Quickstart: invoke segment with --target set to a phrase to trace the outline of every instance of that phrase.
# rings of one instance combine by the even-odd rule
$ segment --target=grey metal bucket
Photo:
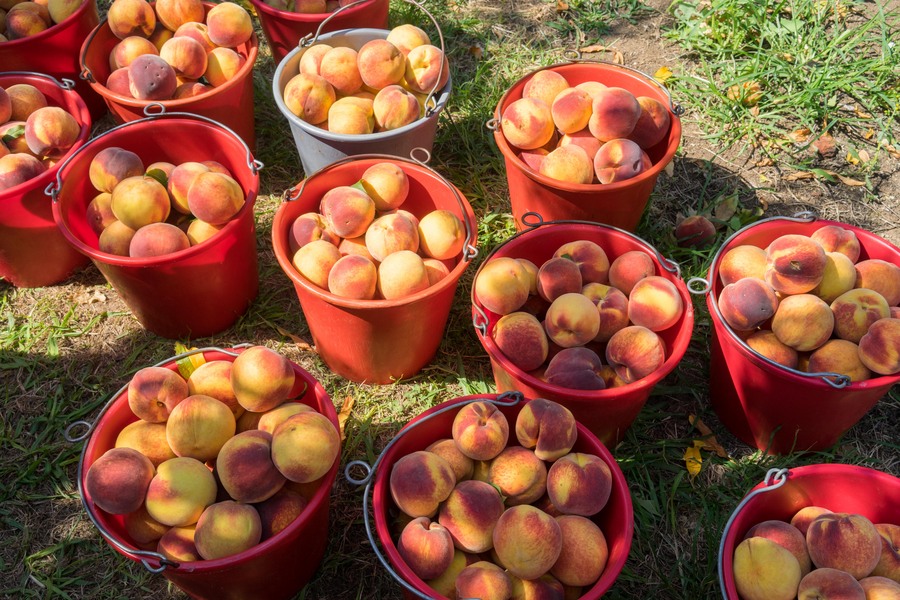
[[[304,46],[304,39],[301,44],[293,50],[279,63],[273,78],[273,93],[277,106],[289,123],[300,158],[304,172],[311,174],[345,157],[371,153],[384,154],[406,158],[415,148],[424,148],[430,153],[433,147],[439,116],[447,101],[451,90],[451,81],[449,77],[445,86],[433,94],[426,103],[425,116],[407,125],[393,130],[360,135],[336,134],[306,122],[292,113],[284,103],[283,92],[289,80],[299,73],[299,62],[303,54],[311,44]],[[326,43],[334,47],[341,46],[350,47],[357,51],[367,42],[374,39],[386,39],[389,30],[361,28],[341,30],[320,35],[313,42]]]

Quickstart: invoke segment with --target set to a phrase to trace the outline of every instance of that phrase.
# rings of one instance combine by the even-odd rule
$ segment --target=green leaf
[[[817,177],[825,180],[831,182],[838,182],[837,178],[830,173],[822,169],[813,168],[809,170]]]
[[[20,137],[25,133],[25,125],[18,125],[11,128],[5,132],[1,139],[7,145],[14,141]]]
[[[156,180],[165,187],[167,187],[168,178],[166,174],[163,170],[154,168],[146,172],[146,175]]]

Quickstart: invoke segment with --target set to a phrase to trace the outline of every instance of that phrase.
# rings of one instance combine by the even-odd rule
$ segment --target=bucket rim
[[[25,46],[28,42],[37,43],[61,31],[63,25],[69,26],[76,20],[80,19],[86,11],[91,10],[92,6],[96,9],[97,0],[85,0],[76,10],[62,21],[54,24],[41,32],[22,38],[4,41],[2,45],[2,50],[8,48],[14,52],[18,46]]]
[[[188,259],[221,241],[223,234],[229,234],[242,226],[241,222],[248,218],[253,219],[253,212],[259,189],[259,172],[251,169],[251,187],[245,191],[245,200],[243,205],[224,227],[213,236],[196,245],[175,252],[153,257],[135,258],[107,253],[86,243],[72,231],[60,205],[61,201],[57,196],[52,203],[54,219],[68,241],[80,252],[92,259],[112,266],[137,268],[162,267],[174,262]],[[69,157],[68,163],[83,157],[78,155],[98,145],[104,137],[108,137],[105,143],[109,143],[124,135],[131,135],[134,128],[163,119],[172,126],[183,127],[199,127],[227,136],[246,150],[252,160],[252,154],[244,141],[231,130],[208,118],[195,119],[184,113],[177,116],[162,113],[134,121],[126,122],[88,141]],[[73,165],[69,164],[55,174],[56,181],[60,182],[60,186],[51,192],[57,195],[62,189],[66,172],[71,170]],[[48,188],[56,184],[51,184],[44,193],[53,196]]]
[[[612,399],[630,391],[648,390],[673,371],[684,355],[689,345],[693,330],[694,322],[693,304],[689,290],[679,275],[673,273],[671,280],[678,290],[682,299],[684,312],[681,325],[675,336],[675,344],[670,348],[666,348],[668,356],[660,367],[645,377],[619,387],[596,390],[581,390],[562,387],[539,379],[511,362],[501,351],[487,329],[490,319],[483,323],[484,331],[476,321],[486,318],[486,310],[475,298],[473,283],[471,295],[472,316],[476,335],[492,361],[498,362],[517,380],[534,389],[560,397],[566,397],[582,401],[591,401]],[[542,232],[557,230],[562,227],[573,230],[577,229],[594,228],[626,236],[648,253],[662,271],[668,272],[662,261],[670,261],[662,256],[656,248],[635,234],[606,224],[583,221],[554,222],[550,221],[521,231],[494,247],[481,263],[473,278],[477,278],[483,267],[497,252],[507,248],[510,243],[514,246],[530,242],[532,238],[547,234]]]
[[[299,13],[278,9],[261,0],[248,0],[259,13],[263,13],[271,17],[299,23],[310,24],[318,23],[334,12],[316,13]],[[360,4],[348,7],[340,13],[348,17],[369,8],[373,5],[380,2],[384,2],[386,0],[363,0]]]
[[[364,142],[368,143],[389,141],[394,138],[404,135],[416,129],[428,120],[437,119],[447,103],[452,89],[452,74],[448,73],[447,83],[439,90],[435,91],[436,102],[432,113],[420,117],[411,123],[395,129],[364,134],[344,134],[334,133],[306,122],[291,112],[284,102],[283,96],[284,88],[280,81],[286,76],[287,64],[308,48],[298,46],[290,51],[278,64],[272,80],[272,90],[274,99],[280,111],[292,127],[297,126],[305,133],[314,137],[334,142]],[[385,29],[363,28],[350,28],[324,33],[318,37],[318,42],[326,43],[339,36],[374,36],[367,39],[384,39],[390,31]]]
[[[312,517],[312,509],[321,507],[329,502],[330,490],[336,478],[340,465],[340,457],[337,458],[303,511],[283,530],[264,541],[244,551],[228,556],[215,559],[181,562],[176,567],[164,563],[154,566],[159,560],[151,557],[143,559],[141,552],[147,552],[134,547],[113,535],[100,525],[96,513],[96,507],[86,501],[82,483],[87,474],[84,468],[84,462],[96,428],[100,421],[117,402],[127,404],[127,384],[114,392],[84,436],[74,441],[84,441],[78,463],[77,485],[82,506],[103,538],[120,553],[143,564],[150,572],[160,572],[171,569],[175,572],[184,574],[214,572],[255,557],[269,550],[271,546],[278,544],[286,537],[309,522]],[[315,409],[339,429],[337,414],[330,396],[320,381],[298,364],[288,359],[296,376],[307,382],[307,388],[302,395],[313,392],[324,410]],[[155,365],[177,370],[176,361],[192,354],[214,355],[213,360],[227,360],[231,361],[253,344],[237,344],[230,348],[203,348],[189,351],[166,359]]]
[[[810,373],[791,368],[771,360],[750,347],[725,321],[718,304],[716,290],[716,283],[719,272],[719,267],[724,254],[756,228],[780,221],[784,221],[786,225],[793,223],[821,223],[821,226],[834,225],[853,231],[858,237],[861,231],[864,237],[868,237],[894,248],[900,257],[900,248],[878,235],[851,224],[819,218],[813,213],[806,212],[793,216],[776,216],[751,223],[736,231],[723,242],[714,254],[707,273],[706,304],[715,325],[720,325],[716,330],[723,329],[742,355],[759,366],[774,369],[781,376],[796,384],[802,383],[823,390],[838,389],[848,391],[860,391],[868,389],[889,388],[900,381],[900,373],[892,375],[878,375],[862,381],[852,382],[846,375],[832,372],[824,372]]]
[[[80,49],[79,64],[81,70],[80,77],[88,83],[92,89],[107,101],[135,108],[143,108],[151,104],[161,104],[167,110],[187,109],[210,95],[215,94],[221,90],[228,90],[242,83],[253,68],[258,56],[259,39],[255,29],[247,42],[247,52],[244,63],[235,75],[223,84],[201,95],[178,99],[154,100],[141,100],[114,93],[105,84],[98,81],[86,64],[86,60],[91,49],[91,44],[99,33],[105,27],[112,34],[108,23],[108,19],[104,18],[86,37]],[[204,0],[203,5],[207,11],[217,4]]]
[[[379,299],[361,300],[338,296],[320,287],[299,273],[291,262],[287,245],[287,230],[291,224],[287,222],[287,213],[290,201],[286,200],[280,204],[273,219],[272,232],[273,248],[279,265],[292,282],[320,300],[342,308],[356,310],[372,310],[399,307],[415,303],[442,293],[452,286],[456,286],[463,273],[476,256],[468,256],[465,246],[462,251],[460,259],[448,275],[437,282],[414,294],[395,299]],[[477,224],[471,204],[460,190],[430,167],[422,163],[388,155],[356,155],[335,163],[330,164],[310,175],[307,179],[335,169],[340,169],[352,163],[373,161],[384,162],[401,162],[407,167],[417,170],[431,178],[442,180],[454,188],[461,201],[466,225],[473,234],[468,246],[475,248],[477,243]],[[297,185],[303,185],[304,180]]]
[[[530,72],[520,78],[507,89],[495,107],[492,119],[489,123],[495,142],[504,158],[514,163],[527,177],[544,186],[568,192],[585,193],[602,191],[611,193],[625,189],[656,178],[674,158],[681,141],[682,129],[680,118],[673,109],[670,101],[666,103],[670,118],[670,130],[665,155],[648,169],[631,178],[606,184],[600,183],[581,184],[561,181],[542,174],[528,166],[506,139],[499,125],[502,116],[501,109],[511,97],[513,89],[540,71],[580,65],[603,70],[618,71],[625,71],[634,77],[646,79],[648,83],[655,83],[646,74],[611,63],[600,61],[571,61],[541,67]]]

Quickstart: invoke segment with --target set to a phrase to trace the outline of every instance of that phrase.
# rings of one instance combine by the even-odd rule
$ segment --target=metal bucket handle
[[[789,468],[772,468],[767,473],[763,482],[766,487],[762,487],[752,491],[745,496],[737,506],[725,524],[719,547],[718,566],[718,575],[720,587],[724,600],[732,600],[726,595],[724,579],[724,561],[725,541],[729,533],[731,527],[742,509],[751,499],[760,494],[773,491],[783,486],[788,480],[790,473]]]
[[[49,80],[59,87],[67,91],[74,89],[75,85],[75,82],[68,78],[57,79],[51,75],[37,72],[27,71],[3,71],[0,75],[5,76],[37,76]]]
[[[783,365],[761,354],[749,346],[745,341],[735,334],[725,321],[717,302],[712,302],[714,312],[721,322],[725,323],[727,330],[734,340],[760,360],[777,369],[783,369],[794,375],[809,379],[819,379],[836,389],[843,389],[852,383],[850,377],[844,374],[833,372],[806,372]],[[717,265],[723,250],[734,238],[743,232],[761,223],[782,220],[793,222],[808,223],[816,220],[817,216],[809,211],[797,213],[793,217],[779,216],[764,219],[750,224],[737,231],[724,241],[712,259],[711,265]],[[702,277],[693,277],[686,282],[689,292],[695,295],[709,295],[712,291],[714,282]]]
[[[157,120],[162,117],[184,117],[201,120],[223,129],[240,142],[246,152],[246,164],[255,176],[264,166],[262,162],[253,158],[252,152],[247,144],[234,130],[219,122],[203,115],[185,112],[167,112],[166,107],[158,102],[151,102],[142,109],[146,117],[136,120],[123,123],[92,138],[91,142],[102,138],[116,131],[134,124]],[[86,147],[86,144],[69,156],[60,164],[57,170],[55,180],[48,184],[44,191],[45,195],[50,196],[54,203],[58,201],[58,197],[62,184],[62,173],[66,165]]]
[[[323,27],[333,18],[345,10],[369,0],[356,0],[356,1],[338,8],[321,21],[317,29],[314,34],[308,33],[299,39],[298,43],[298,47],[303,48],[307,48],[315,43],[322,33]],[[442,77],[444,66],[444,61],[442,61],[435,84],[427,96],[423,104],[425,109],[425,116],[430,117],[437,109],[437,102],[436,98],[438,91],[438,84]],[[446,52],[444,39],[441,28],[436,19],[423,5],[415,0],[403,0],[403,1],[420,9],[431,20],[435,27],[440,43],[440,48],[444,57],[446,57]]]
[[[516,233],[494,247],[482,262],[475,274],[473,281],[477,278],[482,269],[499,249],[512,240],[541,226],[563,224],[574,224],[600,226],[626,236],[630,238],[641,246],[649,253],[655,255],[658,262],[664,270],[680,278],[680,267],[678,263],[663,256],[657,249],[641,238],[630,232],[617,227],[597,222],[585,220],[567,219],[544,221],[542,216],[538,212],[528,211],[522,215],[521,221],[527,228]],[[471,303],[474,313],[472,321],[475,328],[483,337],[487,337],[487,329],[489,318],[482,308],[476,304],[474,293],[475,286],[472,284],[470,292]]]
[[[289,188],[282,193],[283,202],[295,201],[301,197],[307,183],[311,179],[332,168],[362,159],[382,159],[390,161],[400,161],[424,167],[437,177],[453,194],[459,207],[466,233],[463,250],[463,260],[470,261],[477,257],[479,251],[472,243],[475,234],[466,216],[465,204],[456,187],[443,176],[427,164],[430,160],[431,154],[426,148],[418,147],[410,150],[410,158],[378,153],[371,153],[347,156],[325,166],[310,175],[300,182],[299,187]],[[415,156],[419,152],[423,153],[425,160],[420,160]]]
[[[150,572],[155,574],[162,573],[167,567],[178,568],[180,563],[172,561],[158,552],[132,549],[119,540],[102,525],[88,505],[82,484],[84,463],[87,443],[82,449],[77,469],[77,483],[78,493],[86,513],[93,524],[107,541],[123,554],[142,564]],[[128,387],[127,383],[116,392],[109,399],[93,422],[82,420],[76,421],[67,426],[64,432],[64,438],[71,443],[83,441],[92,433],[97,423],[108,411],[114,402]],[[206,347],[190,350],[159,362],[151,366],[158,367],[200,353],[216,351],[234,357],[240,356],[236,352],[217,347]],[[73,435],[72,430],[77,427],[85,427],[86,431],[79,435]],[[233,349],[246,348],[251,347],[250,342],[234,345]],[[152,559],[159,563],[158,567],[152,566],[148,561]]]
[[[357,486],[365,485],[363,496],[363,514],[364,524],[369,542],[378,560],[393,578],[407,590],[419,598],[426,600],[432,597],[423,593],[402,578],[394,569],[389,562],[378,548],[369,515],[369,497],[375,473],[388,450],[404,435],[419,425],[443,413],[454,410],[458,410],[465,406],[474,402],[486,402],[501,406],[515,406],[524,400],[524,395],[517,391],[502,392],[494,398],[479,396],[473,397],[464,402],[451,404],[436,411],[422,418],[399,432],[384,448],[371,466],[366,461],[356,460],[348,462],[344,470],[345,479],[351,484]],[[351,470],[355,467],[361,467],[365,472],[365,476],[361,478],[352,477]],[[477,599],[461,598],[460,600],[479,600]]]
[[[90,32],[82,46],[80,53],[80,59],[81,71],[79,75],[79,78],[90,83],[100,83],[94,78],[93,74],[86,64],[86,57],[88,49],[103,25],[99,24]]]

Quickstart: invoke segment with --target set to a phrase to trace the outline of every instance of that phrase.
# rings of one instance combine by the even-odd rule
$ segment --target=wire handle
[[[5,71],[1,73],[4,76],[37,76],[49,80],[59,87],[65,90],[72,90],[75,86],[75,82],[66,78],[58,79],[48,74],[31,71]]]
[[[763,483],[765,487],[758,488],[748,493],[737,506],[725,524],[719,547],[718,572],[720,587],[724,600],[731,600],[727,595],[725,590],[724,573],[725,549],[725,542],[731,528],[738,515],[743,508],[752,498],[763,493],[767,493],[778,489],[787,483],[790,472],[788,468],[772,468],[767,473],[764,479]]]
[[[98,83],[92,72],[86,65],[86,57],[90,46],[94,39],[100,31],[101,26],[96,26],[88,35],[81,48],[79,62],[80,60],[81,70],[79,74],[79,78],[90,83]]]
[[[405,435],[416,427],[448,411],[459,410],[463,407],[474,402],[487,402],[500,406],[515,406],[524,400],[524,395],[517,391],[502,393],[493,398],[485,396],[475,396],[463,402],[450,404],[406,426],[385,446],[372,466],[364,461],[358,460],[349,462],[346,466],[344,475],[348,482],[354,485],[365,485],[363,496],[363,514],[364,524],[368,540],[378,560],[387,571],[403,588],[419,598],[426,600],[432,598],[413,586],[399,575],[378,547],[372,527],[369,512],[369,497],[375,474],[388,450]],[[351,476],[350,470],[357,467],[362,468],[366,473],[362,479]],[[479,600],[466,598],[461,600]]]

